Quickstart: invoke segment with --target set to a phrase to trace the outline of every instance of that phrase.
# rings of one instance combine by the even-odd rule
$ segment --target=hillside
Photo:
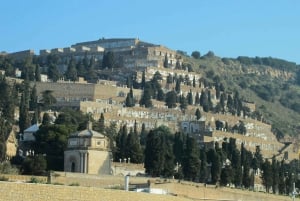
[[[257,111],[261,113],[264,119],[271,124],[274,132],[279,138],[287,135],[296,136],[300,133],[300,125],[299,121],[300,117],[300,102],[299,67],[294,63],[278,59],[268,58],[259,58],[239,57],[236,59],[222,58],[215,56],[210,56],[205,55],[197,59],[185,56],[184,58],[184,62],[191,65],[194,71],[205,75],[206,79],[213,84],[217,78],[224,84],[227,91],[230,92],[238,91],[240,95],[245,101],[254,102],[256,105]],[[257,62],[256,60],[265,61],[263,62]]]

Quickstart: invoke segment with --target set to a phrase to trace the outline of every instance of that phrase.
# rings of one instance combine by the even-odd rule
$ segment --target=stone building
[[[78,43],[76,43],[70,47],[62,48],[57,48],[50,50],[40,50],[40,55],[43,61],[50,54],[54,54],[59,56],[62,63],[66,62],[72,57],[77,60],[82,59],[86,56],[89,60],[92,56],[97,61],[101,62],[103,58],[104,53],[109,51],[114,52],[117,67],[134,68],[144,68],[152,66],[159,67],[163,67],[164,62],[167,58],[168,68],[174,68],[177,61],[181,63],[182,59],[177,55],[176,51],[170,49],[160,45],[151,44],[140,40],[136,38],[120,38],[106,39],[102,38],[98,40]]]
[[[82,131],[76,132],[70,135],[66,151],[64,153],[64,171],[69,172],[76,172],[90,174],[111,174],[111,153],[109,147],[109,141],[107,137],[102,134],[92,130],[92,126],[89,122],[88,128]]]

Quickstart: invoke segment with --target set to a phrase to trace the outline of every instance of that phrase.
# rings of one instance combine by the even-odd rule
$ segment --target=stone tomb
[[[111,174],[111,153],[109,147],[109,141],[107,137],[100,133],[92,130],[92,126],[90,122],[86,130],[76,132],[70,135],[66,151],[64,153],[64,171],[69,172],[76,172],[90,174]]]

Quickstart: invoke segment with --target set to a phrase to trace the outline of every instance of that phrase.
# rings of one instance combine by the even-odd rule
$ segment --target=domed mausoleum
[[[111,166],[111,152],[109,148],[109,140],[107,137],[100,133],[92,130],[92,125],[90,122],[86,130],[80,131],[74,133],[69,136],[67,148],[64,154],[64,171],[69,172],[76,172],[90,174],[110,174]]]

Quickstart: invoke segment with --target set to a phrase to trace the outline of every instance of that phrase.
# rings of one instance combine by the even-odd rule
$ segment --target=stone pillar
[[[83,153],[82,152],[78,152],[80,153],[80,173],[83,173],[84,169],[83,171],[84,168],[83,163],[84,165],[83,161],[84,163],[83,157]]]
[[[84,154],[84,173],[88,173],[88,154],[86,151]]]

